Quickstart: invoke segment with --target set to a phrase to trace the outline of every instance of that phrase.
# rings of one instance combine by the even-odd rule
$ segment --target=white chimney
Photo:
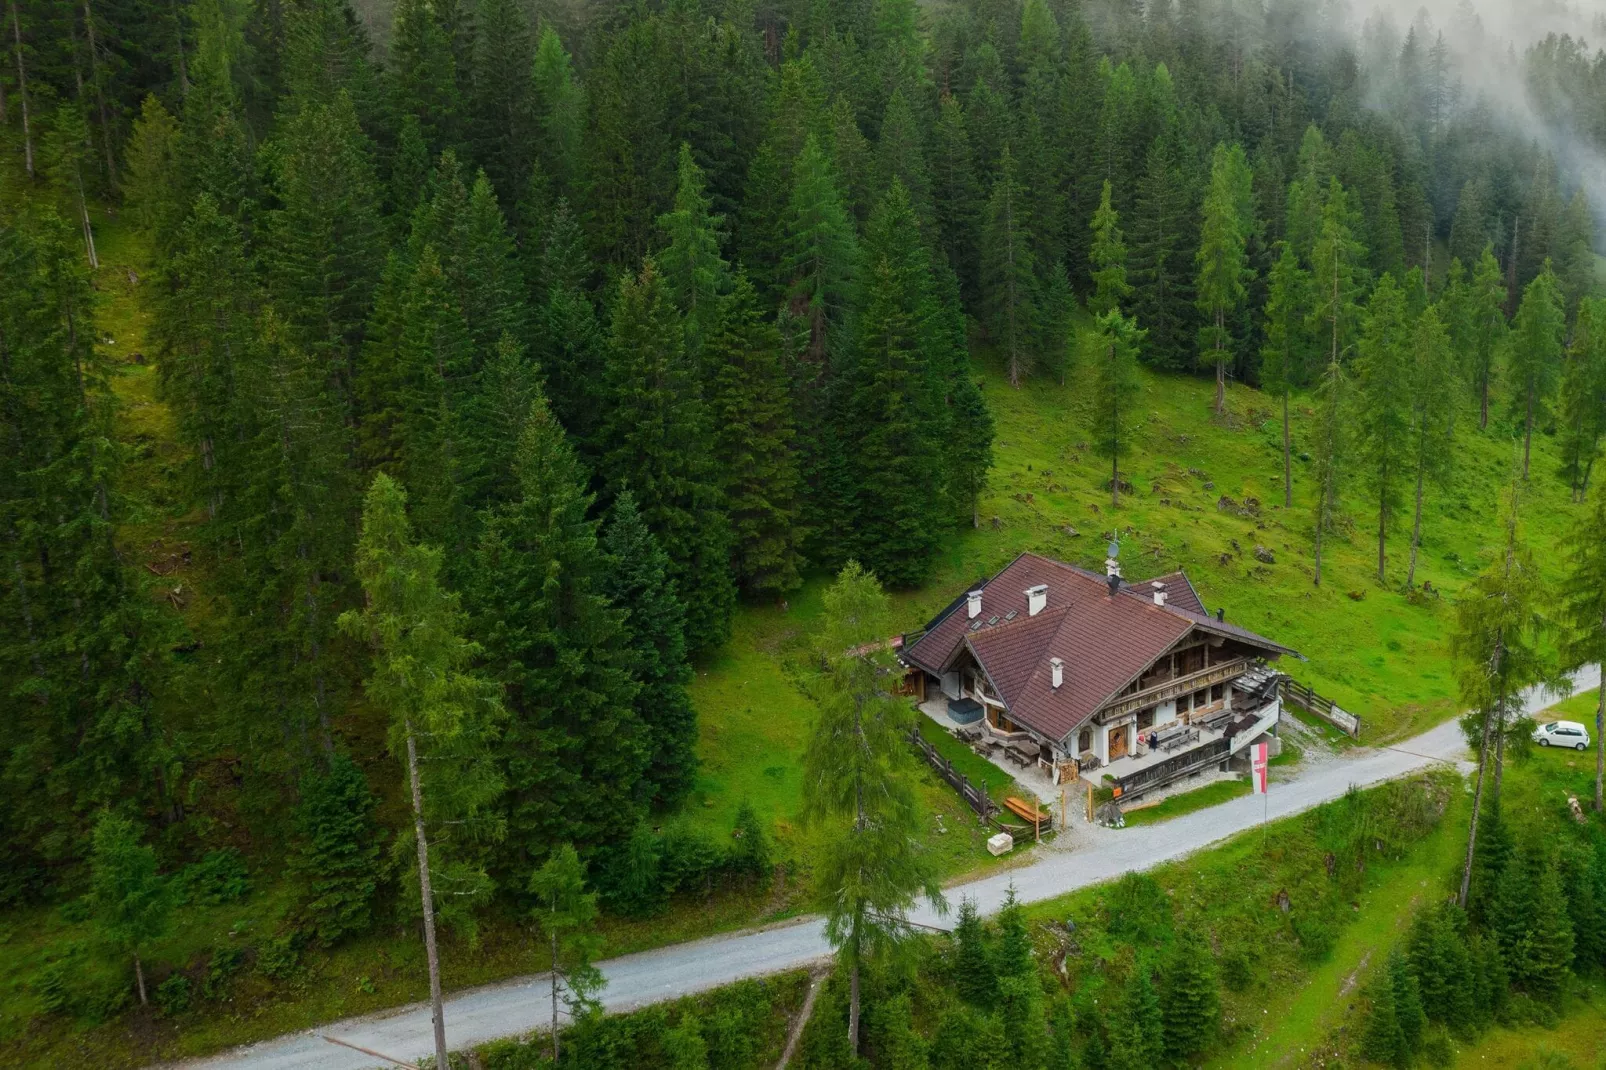
[[[1046,607],[1047,595],[1047,585],[1037,585],[1025,591],[1028,602],[1028,615],[1034,617]]]
[[[1165,606],[1167,599],[1167,588],[1165,584],[1157,581],[1152,584],[1154,604],[1158,606]]]
[[[1057,657],[1050,660],[1052,679],[1052,687],[1057,690],[1063,683],[1063,660]]]
[[[968,604],[968,618],[973,619],[980,615],[982,607],[982,590],[974,590],[969,592],[967,596]]]

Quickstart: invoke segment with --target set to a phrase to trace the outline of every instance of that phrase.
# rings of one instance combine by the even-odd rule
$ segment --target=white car
[[[1564,747],[1584,751],[1590,746],[1590,737],[1585,725],[1571,721],[1556,721],[1538,727],[1534,732],[1532,737],[1539,745]]]

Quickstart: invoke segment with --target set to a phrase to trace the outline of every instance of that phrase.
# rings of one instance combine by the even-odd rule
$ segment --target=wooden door
[[[1117,728],[1110,729],[1108,735],[1108,761],[1113,762],[1126,756],[1128,751],[1129,726],[1124,725]]]

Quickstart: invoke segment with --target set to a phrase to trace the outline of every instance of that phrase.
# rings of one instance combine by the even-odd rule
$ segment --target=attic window
[[[1010,610],[1003,618],[1005,622],[1014,620],[1018,615],[1018,611],[1014,610]]]
[[[1000,618],[996,615],[989,618],[986,622],[989,626],[999,624]]]
[[[984,626],[984,622],[978,620],[972,622],[969,627],[970,632],[975,632],[980,630]]]

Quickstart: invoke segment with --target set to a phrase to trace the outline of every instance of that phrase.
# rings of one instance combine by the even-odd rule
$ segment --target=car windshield
[[[1554,722],[1543,726],[1543,730],[1548,732],[1556,729],[1558,724]]]

